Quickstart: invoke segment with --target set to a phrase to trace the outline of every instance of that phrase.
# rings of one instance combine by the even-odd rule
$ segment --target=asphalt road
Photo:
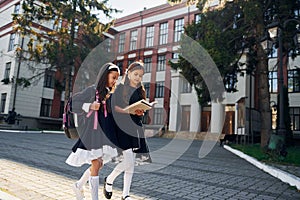
[[[134,175],[131,189],[132,193],[141,197],[141,199],[161,199],[165,200],[176,199],[244,199],[280,199],[289,200],[300,199],[300,193],[296,189],[264,172],[216,144],[210,153],[205,157],[200,159],[198,155],[202,142],[200,141],[174,140],[159,138],[148,138],[148,143],[153,156],[153,164],[145,166],[138,166]],[[88,166],[84,166],[79,168],[72,167],[65,164],[65,160],[69,154],[72,146],[75,141],[67,138],[61,134],[29,133],[12,133],[0,132],[0,159],[5,159],[20,163],[30,167],[50,172],[69,179],[77,179]],[[107,164],[100,172],[101,179],[99,184],[103,184],[103,179],[112,169],[112,164]],[[123,177],[119,176],[114,183],[114,187],[121,190]],[[187,150],[183,151],[186,146]]]

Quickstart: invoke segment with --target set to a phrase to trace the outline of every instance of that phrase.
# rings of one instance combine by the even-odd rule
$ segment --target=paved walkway
[[[134,200],[157,200],[155,199],[168,200],[176,199],[185,200],[194,200],[199,199],[209,200],[226,199],[235,200],[239,199],[243,200],[246,199],[263,200],[261,199],[275,200],[300,199],[300,193],[295,188],[264,172],[248,162],[225,149],[216,145],[206,157],[200,159],[198,156],[199,149],[202,145],[202,141],[193,141],[192,143],[182,140],[175,140],[156,138],[152,138],[148,140],[150,149],[152,153],[154,162],[150,167],[165,166],[154,171],[145,173],[138,173],[138,167],[133,178],[131,193]],[[60,199],[62,200],[75,199],[74,195],[71,189],[71,184],[75,182],[87,166],[80,168],[71,167],[64,163],[67,156],[74,141],[68,139],[63,135],[59,134],[27,133],[9,133],[0,131],[0,200],[49,200]],[[119,176],[114,183],[114,192],[112,200],[120,200],[123,177]],[[100,172],[100,185],[99,189],[100,199],[105,199],[102,194],[103,178],[108,175],[111,170],[110,166],[106,165]],[[166,160],[178,153],[178,149],[187,143],[189,146],[174,162],[164,165]],[[86,188],[86,200],[90,199],[88,188]],[[163,153],[156,157],[155,152],[161,149]],[[173,142],[176,144],[172,148],[164,149]]]
[[[0,159],[0,187],[2,192],[0,192],[0,200],[30,200],[28,199],[36,200],[74,200],[74,194],[71,189],[71,185],[77,180],[62,176],[46,171],[15,162],[8,160],[4,159]],[[117,189],[114,189],[114,199],[121,199],[121,191]],[[92,199],[89,192],[88,183],[85,187],[85,193],[86,199]],[[102,184],[99,188],[99,193],[100,199],[105,199],[102,193]],[[138,200],[143,199],[135,195],[132,195],[133,198]],[[5,197],[4,194],[8,194]]]

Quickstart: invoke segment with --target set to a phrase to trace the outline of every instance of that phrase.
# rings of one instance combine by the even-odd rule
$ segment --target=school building
[[[238,81],[235,85],[225,85],[225,87],[236,87],[237,92],[224,94],[225,98],[222,103],[212,103],[207,106],[200,106],[197,99],[196,92],[179,72],[171,69],[169,62],[176,62],[178,58],[179,41],[186,25],[200,20],[199,11],[194,5],[188,7],[183,3],[173,6],[166,4],[151,8],[117,19],[109,36],[115,44],[112,48],[116,55],[113,61],[124,71],[129,64],[137,60],[143,60],[145,67],[145,74],[143,80],[148,100],[153,101],[155,100],[159,102],[150,113],[151,121],[150,127],[157,128],[165,127],[172,131],[197,132],[221,132],[227,134],[239,134],[244,135],[259,134],[260,126],[260,118],[257,109],[257,83],[255,75],[237,75]],[[54,75],[45,72],[45,76],[27,88],[18,87],[14,81],[15,77],[28,76],[32,73],[24,63],[18,59],[15,49],[22,44],[22,38],[12,30],[13,25],[10,14],[20,12],[20,0],[0,1],[0,91],[1,95],[0,110],[1,115],[5,115],[15,106],[16,112],[22,116],[19,126],[26,127],[45,128],[58,127],[61,123],[62,108],[64,95],[63,91],[59,96],[54,85]],[[298,57],[293,61],[291,58],[286,70],[287,77],[286,82],[289,87],[290,107],[293,131],[295,135],[300,134],[300,102],[299,94],[300,90],[299,83],[300,76],[299,69],[300,61]],[[277,101],[278,81],[276,64],[278,55],[274,54],[269,60],[269,69],[271,100],[275,105]],[[219,6],[219,1],[209,1],[209,8]],[[276,128],[276,109],[273,109],[273,128]],[[240,59],[245,60],[245,55]],[[275,108],[273,104],[269,106]]]

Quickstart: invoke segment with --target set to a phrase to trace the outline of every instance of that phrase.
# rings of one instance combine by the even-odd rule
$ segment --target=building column
[[[178,131],[179,125],[178,119],[180,118],[180,108],[179,99],[180,91],[179,93],[180,80],[180,76],[178,72],[174,73],[172,73],[172,77],[171,92],[172,92],[170,100],[170,104],[169,121],[169,130],[172,131]]]
[[[211,105],[211,124],[210,122],[211,129],[211,133],[221,133],[223,128],[225,113],[225,106],[223,104],[214,102]]]
[[[190,130],[188,131],[193,132],[199,132],[200,130],[201,113],[201,108],[197,100],[197,96],[195,95],[196,98],[191,105],[190,122]]]

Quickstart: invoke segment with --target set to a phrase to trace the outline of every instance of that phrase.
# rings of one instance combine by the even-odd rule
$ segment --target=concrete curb
[[[226,145],[224,145],[224,148],[229,151],[240,157],[244,159],[258,168],[281,180],[282,181],[289,184],[289,185],[294,186],[299,190],[300,190],[300,178],[294,175],[281,170],[276,168],[272,166],[269,166],[261,162],[254,158],[249,156],[238,150],[232,148]]]
[[[42,131],[31,131],[19,130],[15,130],[1,129],[0,132],[13,133],[42,133]]]
[[[50,131],[46,130],[36,131],[32,131],[18,130],[14,130],[0,129],[0,132],[4,132],[17,133],[38,133],[53,134],[64,134],[64,131]]]

